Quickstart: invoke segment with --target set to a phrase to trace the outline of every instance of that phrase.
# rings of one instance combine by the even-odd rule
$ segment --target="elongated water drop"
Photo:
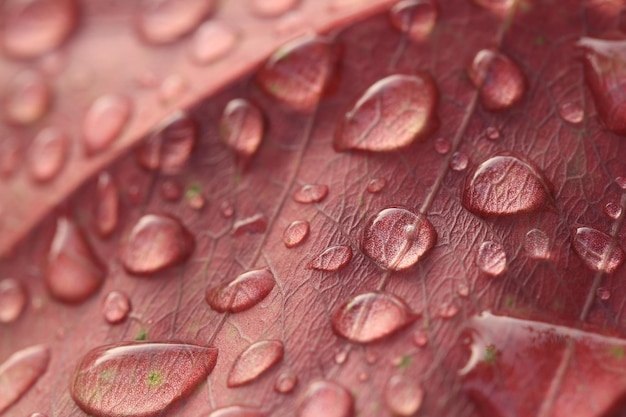
[[[285,13],[294,8],[297,4],[299,0],[252,0],[252,8],[255,13],[261,16],[268,17],[276,17],[281,15]]]
[[[383,178],[375,178],[371,180],[370,181],[367,186],[367,191],[372,194],[375,194],[380,192],[384,189],[387,184],[387,180]]]
[[[48,111],[50,107],[52,99],[52,95],[49,84],[45,80],[39,73],[29,70],[25,70],[18,73],[10,82],[4,95],[4,111],[6,118],[9,123],[20,125],[24,125],[33,123],[41,119]]]
[[[67,158],[69,144],[69,140],[66,134],[62,131],[53,127],[41,130],[35,137],[28,151],[28,166],[31,177],[36,181],[43,182],[49,181],[56,177],[63,167]]]
[[[220,123],[220,136],[224,144],[245,160],[255,154],[261,143],[264,132],[264,122],[262,113],[257,106],[244,99],[233,99],[228,103],[223,112]]]
[[[260,269],[249,271],[240,275],[235,279],[229,283],[216,287],[207,289],[206,294],[206,298],[207,302],[212,309],[219,312],[226,312],[237,313],[252,308],[263,300],[273,290],[275,283],[274,276],[268,268]]]
[[[608,235],[595,229],[588,227],[578,227],[573,236],[572,246],[574,250],[583,261],[586,266],[593,270],[608,273],[612,273],[623,263],[626,256],[621,246]]]
[[[387,381],[384,393],[385,403],[393,415],[405,417],[412,416],[418,411],[421,406],[424,394],[422,387],[418,383],[412,379],[403,375],[395,375]]]
[[[274,385],[274,390],[279,393],[286,394],[292,392],[295,388],[298,383],[298,379],[296,375],[288,371],[280,374],[277,378]]]
[[[311,269],[323,271],[336,271],[344,268],[348,265],[352,258],[353,254],[351,247],[346,245],[336,245],[328,248],[311,260],[308,266]]]
[[[217,409],[211,412],[207,417],[266,417],[267,413],[255,408],[237,405],[233,405]]]
[[[204,65],[214,62],[222,58],[235,48],[238,40],[238,36],[234,29],[222,22],[209,20],[201,25],[195,32],[190,47],[190,55],[192,60],[197,64]]]
[[[212,12],[214,5],[214,0],[141,0],[136,15],[136,27],[140,35],[148,42],[158,44],[170,43],[189,33],[193,30]]]
[[[564,102],[559,105],[559,114],[563,120],[571,124],[580,124],[584,120],[585,114],[584,110],[582,106],[579,102],[571,102],[567,101],[569,102]]]
[[[263,233],[266,231],[268,224],[268,220],[266,216],[262,213],[258,213],[251,216],[240,219],[234,222],[232,232],[232,236],[236,237],[241,236],[245,234],[258,234]]]
[[[550,257],[549,248],[549,239],[546,233],[539,229],[531,229],[525,236],[524,244],[524,248],[528,254],[531,258],[540,259],[547,259]]]
[[[0,381],[2,389],[0,389],[0,414],[8,408],[30,389],[46,371],[50,360],[50,351],[46,346],[38,345],[23,349],[14,353],[4,362],[0,366]]]
[[[13,278],[7,278],[0,281],[0,323],[10,323],[16,320],[23,312],[26,306],[28,299],[25,287],[21,282]]]
[[[309,234],[310,230],[310,226],[308,221],[294,221],[286,228],[283,234],[283,240],[285,247],[290,248],[296,247],[303,243],[307,238]]]
[[[328,417],[352,417],[354,410],[354,399],[351,393],[347,389],[335,382],[324,380],[314,382],[307,388],[299,402],[297,417],[317,417],[321,416]]]
[[[503,247],[499,243],[491,241],[487,241],[482,243],[479,249],[476,263],[483,272],[494,277],[502,274],[507,269],[507,261],[506,254]]]
[[[100,97],[94,101],[88,109],[84,117],[82,126],[83,144],[85,151],[87,155],[92,155],[102,151],[110,146],[118,137],[127,123],[132,111],[132,106],[130,101],[126,96],[115,94],[108,94]]]
[[[97,184],[95,214],[94,214],[97,232],[103,237],[107,237],[114,231],[117,226],[119,217],[119,193],[116,185],[109,173],[104,172],[99,175]]]
[[[435,27],[438,15],[437,7],[432,0],[404,0],[395,4],[390,10],[390,21],[395,28],[405,33],[415,42],[421,42],[426,40]]]
[[[327,185],[321,184],[308,184],[299,188],[293,193],[293,197],[294,201],[304,204],[316,203],[322,201],[327,197],[329,189]]]
[[[131,309],[131,305],[130,300],[126,294],[126,293],[119,291],[110,291],[105,297],[102,304],[102,313],[106,321],[111,324],[115,324],[123,322],[127,317]]]
[[[246,349],[235,361],[227,379],[227,387],[236,387],[251,383],[282,360],[284,352],[284,347],[282,342],[277,340],[265,340],[253,344]]]

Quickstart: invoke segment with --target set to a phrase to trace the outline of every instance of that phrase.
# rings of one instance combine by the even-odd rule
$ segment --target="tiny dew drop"
[[[596,292],[597,297],[601,300],[604,301],[610,300],[611,294],[610,290],[604,287],[599,287]]]
[[[469,163],[469,158],[467,154],[463,152],[455,152],[450,159],[450,168],[455,171],[462,171],[466,169]]]
[[[119,193],[116,185],[109,173],[103,172],[98,177],[96,193],[95,219],[97,231],[101,237],[107,237],[114,231],[117,226],[119,217]]]
[[[414,334],[413,339],[413,344],[418,347],[423,347],[427,345],[429,340],[428,335],[425,331],[419,331]]]
[[[580,227],[574,232],[572,246],[575,251],[587,267],[593,270],[608,273],[614,272],[624,261],[626,255],[618,242],[613,240],[609,235],[589,227]]]
[[[609,202],[605,204],[604,209],[604,213],[609,217],[614,220],[617,220],[622,214],[623,209],[622,208],[618,203],[614,202]]]
[[[96,99],[89,107],[84,117],[82,126],[83,144],[86,155],[93,155],[102,151],[109,147],[118,137],[126,125],[131,115],[132,109],[131,101],[125,96],[117,94],[106,94]]]
[[[308,221],[299,220],[293,222],[288,225],[283,234],[283,242],[286,248],[293,248],[303,243],[307,238],[309,234],[310,230],[310,226]]]
[[[192,184],[185,193],[185,198],[187,205],[191,208],[195,210],[200,210],[204,207],[206,202],[205,198],[202,193],[201,186],[198,184]]]
[[[420,409],[423,399],[424,393],[422,388],[415,380],[403,375],[393,375],[387,382],[385,386],[384,395],[385,403],[393,415],[398,416],[406,417],[414,415]]]
[[[452,145],[450,141],[446,138],[442,137],[438,137],[435,141],[434,145],[436,152],[442,155],[444,155],[450,152]]]
[[[329,190],[327,185],[319,184],[308,184],[299,188],[293,193],[293,197],[294,201],[304,204],[316,203],[322,201],[327,197]]]
[[[334,359],[336,364],[341,365],[345,363],[348,357],[349,351],[346,349],[342,349],[334,355]]]
[[[189,88],[189,84],[187,80],[179,74],[171,74],[164,78],[161,82],[157,90],[158,96],[162,105],[166,106],[170,105],[182,97]]]
[[[27,292],[23,284],[19,281],[13,278],[7,278],[0,281],[0,323],[11,323],[18,319],[24,310],[28,300]]]
[[[268,371],[282,360],[284,353],[284,347],[282,342],[277,340],[265,340],[253,344],[246,349],[235,361],[227,379],[227,386],[232,388],[245,385],[257,380],[260,376]]]
[[[470,292],[470,290],[469,286],[465,283],[459,283],[458,285],[457,283],[456,290],[457,294],[461,297],[468,297]]]
[[[308,268],[321,271],[336,271],[345,268],[350,262],[353,256],[353,253],[351,247],[346,245],[336,245],[338,246],[333,246],[326,249],[309,262]]]
[[[582,106],[579,102],[571,102],[567,101],[569,102],[564,102],[559,105],[559,114],[564,121],[571,124],[580,124],[584,119],[585,115],[584,110]]]
[[[539,229],[532,229],[526,233],[524,243],[524,248],[525,250],[531,258],[540,259],[547,259],[550,257],[549,248],[549,239],[546,233]]]
[[[41,119],[48,111],[52,100],[50,87],[39,73],[29,70],[25,70],[18,73],[7,86],[7,90],[4,96],[4,111],[8,122],[13,124],[24,125],[33,123]]]
[[[228,54],[235,48],[238,38],[237,33],[229,26],[222,22],[210,20],[204,23],[195,31],[190,46],[190,56],[193,61],[200,65],[205,65],[216,61],[224,57]]]
[[[220,137],[222,141],[226,146],[234,151],[237,155],[246,160],[252,157],[257,151],[261,143],[264,133],[265,125],[262,114],[258,107],[247,100],[243,99],[232,99],[226,106],[222,114],[220,124]]]
[[[453,301],[449,301],[441,304],[439,308],[439,316],[444,319],[448,319],[454,317],[459,313],[460,309],[457,303]]]
[[[25,348],[12,354],[7,360],[0,365],[0,379],[3,383],[3,388],[0,392],[0,413],[2,413],[7,409],[29,390],[46,371],[50,360],[50,351],[46,346],[40,345]]]
[[[501,275],[507,268],[507,258],[503,247],[498,243],[491,241],[487,241],[482,243],[479,249],[476,263],[483,272],[494,277]]]
[[[228,406],[214,410],[206,417],[263,417],[267,416],[267,413],[263,412],[258,409],[250,407],[237,405]]]
[[[437,7],[432,0],[404,0],[395,4],[390,10],[390,20],[393,26],[398,30],[408,35],[410,39],[416,42],[421,42],[427,39],[433,30],[437,21],[438,13]]]
[[[212,11],[214,6],[214,1],[210,0],[141,0],[135,18],[137,30],[144,40],[151,43],[158,44],[170,43],[193,31]]]
[[[490,126],[486,128],[485,134],[487,139],[494,141],[500,139],[501,135],[499,129],[494,126]]]
[[[246,272],[240,275],[230,282],[216,287],[211,287],[207,288],[205,296],[207,302],[212,309],[220,313],[225,312],[236,313],[247,310],[258,304],[269,295],[275,285],[275,280],[271,271],[267,267]]]
[[[28,166],[30,175],[35,181],[42,182],[46,182],[53,179],[57,176],[64,166],[67,156],[69,144],[69,140],[66,134],[57,128],[51,127],[41,130],[35,137],[28,151]]]
[[[220,204],[220,212],[223,218],[231,218],[234,214],[234,208],[233,204],[226,200]]]
[[[298,408],[297,417],[352,417],[354,410],[354,399],[351,393],[347,389],[335,382],[324,380],[320,380],[309,385],[300,400]]]
[[[296,375],[290,372],[282,372],[276,379],[274,386],[275,391],[282,394],[286,394],[292,392],[298,383],[298,379]]]
[[[367,191],[371,194],[379,193],[380,192],[384,189],[387,184],[387,180],[383,178],[375,178],[371,180],[370,181],[367,186]]]
[[[37,412],[30,414],[30,417],[48,417],[47,415],[42,413]]]
[[[254,13],[260,16],[267,17],[276,17],[281,15],[295,8],[298,3],[298,0],[252,0],[252,9]]]
[[[106,321],[111,324],[117,324],[123,322],[127,317],[131,309],[131,305],[130,300],[124,292],[118,291],[111,291],[104,297],[102,305],[102,312]]]
[[[183,194],[182,185],[174,179],[165,179],[161,184],[159,189],[161,197],[166,201],[171,202],[175,202],[179,201]]]

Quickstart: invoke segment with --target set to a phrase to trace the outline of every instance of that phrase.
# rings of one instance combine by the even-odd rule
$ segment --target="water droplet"
[[[297,4],[299,0],[252,0],[252,8],[255,14],[266,17],[276,17],[281,15],[285,13],[294,8]]]
[[[423,347],[427,345],[429,340],[428,335],[425,331],[419,331],[414,334],[413,338],[413,342],[415,346],[419,347]]]
[[[160,194],[163,199],[170,202],[175,202],[181,199],[182,193],[182,186],[176,181],[172,179],[166,179],[161,183],[160,190]]]
[[[619,176],[615,178],[616,185],[617,184],[622,190],[626,190],[626,177],[620,176]]]
[[[559,113],[562,119],[567,122],[571,124],[577,124],[581,123],[584,119],[585,115],[584,110],[582,106],[579,102],[564,102],[559,105]]]
[[[258,107],[244,99],[233,99],[228,103],[223,112],[220,123],[220,136],[224,144],[245,160],[255,154],[261,143],[264,132],[264,122],[262,114]]]
[[[327,185],[317,184],[309,184],[303,186],[299,188],[293,193],[293,197],[294,201],[304,204],[316,203],[322,201],[327,197],[329,189]]]
[[[195,246],[195,240],[193,236],[176,217],[164,215],[147,214],[141,217],[132,229],[120,254],[121,261],[127,271],[134,274],[148,274],[160,271],[173,266],[180,265],[190,256]]]
[[[387,180],[383,178],[375,178],[371,180],[370,181],[367,186],[367,191],[372,194],[378,193],[382,191],[385,187],[387,184]]]
[[[357,375],[359,381],[362,382],[366,382],[369,378],[368,372],[362,371]]]
[[[229,406],[217,409],[211,412],[207,417],[265,417],[267,414],[257,409],[249,407],[237,405]]]
[[[389,336],[412,323],[417,317],[409,308],[404,301],[393,295],[381,293],[364,293],[356,296],[339,308],[333,316],[332,325],[336,333],[355,343],[370,343]]]
[[[485,132],[487,139],[494,141],[498,140],[501,136],[500,131],[494,126],[488,126]]]
[[[580,257],[583,261],[585,265],[593,270],[608,273],[614,272],[623,262],[626,256],[621,246],[608,235],[595,229],[588,227],[578,227],[574,233],[572,245],[574,250]]]
[[[549,185],[537,167],[532,163],[512,154],[499,154],[485,161],[466,177],[462,199],[463,206],[471,212],[477,215],[486,217],[491,216],[508,215],[536,211],[545,205],[550,199]]]
[[[96,228],[100,236],[105,237],[110,235],[117,227],[119,215],[119,195],[117,187],[109,173],[104,172],[99,175],[97,184],[95,214],[95,218]]]
[[[368,151],[392,151],[410,144],[414,141],[424,139],[435,130],[439,123],[436,113],[438,98],[438,90],[432,78],[424,74],[419,75],[392,75],[382,79],[370,86],[366,91],[353,105],[345,115],[335,135],[334,146],[335,150],[342,151],[357,149]]]
[[[350,350],[344,349],[343,349],[336,353],[334,357],[335,361],[336,364],[340,365],[345,363],[348,357],[349,351]]]
[[[292,41],[277,50],[261,68],[257,74],[257,81],[261,89],[274,98],[297,111],[304,112],[310,112],[315,108],[322,97],[333,75],[334,69],[338,56],[332,44],[326,39],[316,36],[307,35]]]
[[[170,105],[181,97],[189,87],[188,83],[184,77],[179,74],[173,74],[164,78],[160,84],[158,90],[158,95],[160,102],[164,105]]]
[[[494,277],[502,274],[507,268],[507,260],[505,251],[501,244],[491,241],[486,241],[481,244],[478,253],[476,263],[483,272]]]
[[[377,362],[378,360],[378,355],[377,355],[373,352],[371,350],[367,350],[365,354],[365,359],[368,364],[373,364]]]
[[[311,383],[300,400],[297,417],[317,417],[321,416],[330,417],[352,417],[354,409],[354,400],[352,394],[346,389],[340,385],[331,381],[322,380]]]
[[[462,171],[466,169],[469,163],[469,158],[467,154],[463,152],[455,152],[452,156],[449,163],[450,168],[455,171]]]
[[[477,53],[468,72],[470,80],[479,90],[481,101],[486,110],[497,111],[509,108],[521,100],[527,89],[527,80],[517,64],[504,54],[495,50],[483,49]]]
[[[436,6],[432,0],[404,0],[395,4],[390,10],[390,19],[393,26],[398,30],[408,35],[414,42],[421,42],[427,39],[434,28],[438,17],[438,11]]]
[[[439,317],[443,318],[444,319],[448,319],[454,317],[459,313],[460,309],[456,302],[452,301],[442,303],[439,307]]]
[[[458,285],[457,283],[456,291],[459,296],[464,298],[469,296],[470,290],[469,286],[467,284],[463,283],[459,283]]]
[[[336,245],[328,248],[318,255],[309,263],[308,268],[321,271],[336,271],[344,268],[348,265],[352,258],[353,254],[351,247],[344,245]]]
[[[0,391],[0,413],[6,410],[31,388],[42,375],[46,372],[50,358],[50,353],[48,348],[42,345],[38,345],[26,348],[12,354],[5,362],[0,365],[0,381],[3,381],[3,387]]]
[[[156,44],[170,43],[189,33],[197,27],[213,10],[214,0],[142,0],[136,18],[136,26],[138,31],[146,41]]]
[[[540,259],[547,259],[550,257],[549,248],[549,239],[546,233],[539,229],[532,229],[526,233],[524,243],[524,248],[528,254],[531,258]]]
[[[611,294],[610,290],[604,287],[599,287],[596,292],[597,297],[601,300],[604,301],[610,300]]]
[[[498,15],[505,16],[507,15],[514,4],[515,4],[516,0],[472,0],[475,4]]]
[[[35,181],[44,182],[52,180],[60,172],[63,167],[67,157],[69,142],[68,138],[65,133],[54,127],[41,130],[35,137],[29,149],[28,158],[28,166],[30,175]]]
[[[438,137],[435,141],[434,145],[436,152],[442,155],[444,155],[450,152],[452,146],[450,141],[447,139],[443,137]]]
[[[223,218],[229,218],[233,216],[234,214],[234,206],[228,201],[223,201],[220,205],[220,212]]]
[[[292,248],[297,246],[301,244],[305,241],[309,234],[310,230],[310,226],[308,221],[294,221],[286,228],[283,234],[283,239],[284,245],[288,248]]]
[[[129,342],[99,347],[90,351],[83,357],[74,374],[69,391],[76,404],[86,413],[98,417],[136,417],[162,414],[173,403],[191,394],[205,380],[216,364],[218,353],[216,348],[177,343],[163,343]]]
[[[614,220],[616,220],[621,216],[622,212],[622,206],[615,202],[608,202],[604,207],[604,213],[609,217]]]
[[[233,227],[232,236],[236,237],[240,236],[244,234],[258,234],[263,233],[267,230],[268,221],[266,217],[262,213],[258,213],[249,217],[235,221]]]
[[[28,299],[25,287],[22,283],[12,278],[8,278],[0,281],[0,323],[10,323],[15,321],[21,314],[24,310]]]
[[[92,155],[104,150],[114,142],[120,134],[129,120],[132,110],[132,106],[130,101],[127,97],[116,94],[106,94],[95,100],[88,109],[84,117],[82,130],[83,134],[84,149],[88,155]]]
[[[393,375],[387,382],[384,393],[385,403],[393,415],[407,417],[415,414],[421,406],[424,394],[422,387],[417,382],[410,378],[403,375]]]
[[[124,292],[118,291],[110,291],[105,297],[103,301],[102,310],[103,315],[106,321],[111,324],[115,324],[123,322],[127,317],[131,309],[131,305],[130,300]]]
[[[290,372],[282,372],[278,377],[275,382],[274,388],[276,392],[284,394],[292,392],[295,388],[298,382],[297,376]]]
[[[38,121],[48,112],[52,100],[50,87],[39,73],[29,70],[25,70],[18,73],[8,85],[4,97],[4,110],[7,121],[14,124],[23,125],[32,123]]]
[[[5,50],[8,54],[21,58],[32,58],[59,47],[77,25],[77,5],[75,0],[7,0],[3,5],[3,24],[2,43]]]
[[[228,376],[227,383],[227,387],[237,387],[248,384],[258,378],[283,359],[284,351],[283,342],[276,340],[265,340],[253,344],[242,353],[235,361]]]
[[[388,208],[381,211],[371,219],[365,229],[361,245],[362,251],[382,268],[390,270],[405,270],[416,264],[436,243],[437,235],[433,226],[423,215],[414,213],[400,208]]]
[[[30,414],[30,417],[48,417],[47,415],[42,413],[37,412]]]
[[[84,301],[95,293],[100,287],[106,274],[105,268],[95,254],[79,227],[67,218],[58,218],[56,230],[49,252],[47,269],[45,276],[45,283],[51,295],[61,301],[69,303],[76,303]]]
[[[206,202],[204,197],[199,187],[195,187],[191,186],[185,194],[185,199],[189,207],[195,210],[201,210],[204,206]]]
[[[236,45],[238,38],[237,33],[229,26],[222,22],[210,20],[201,25],[194,33],[190,46],[190,55],[192,60],[197,64],[204,65],[214,62],[227,55]]]
[[[268,268],[261,268],[263,269],[252,270],[242,274],[232,281],[226,284],[213,288],[208,288],[206,292],[206,300],[210,307],[214,310],[221,313],[226,312],[236,313],[250,309],[267,297],[274,287],[275,283],[274,276]]]

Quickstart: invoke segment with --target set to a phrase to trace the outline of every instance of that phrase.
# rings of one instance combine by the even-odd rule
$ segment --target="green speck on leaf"
[[[135,337],[135,340],[140,341],[142,341],[147,339],[147,330],[143,328],[141,328],[138,332]]]
[[[621,360],[625,358],[626,353],[623,346],[612,346],[610,350],[610,354],[617,359]]]
[[[507,295],[504,300],[504,303],[506,307],[510,308],[515,306],[515,300],[513,296]]]
[[[539,36],[536,36],[534,41],[535,45],[539,46],[543,46],[545,43],[545,38],[541,35],[537,35]]]
[[[163,379],[161,373],[157,371],[151,371],[148,375],[147,379],[147,383],[150,388],[155,388],[159,386],[163,383]]]
[[[406,369],[407,367],[411,365],[413,358],[412,360],[412,356],[408,355],[403,355],[397,364],[397,368],[402,369]]]
[[[201,194],[201,185],[198,183],[192,183],[187,189],[185,194],[187,198],[195,197]]]
[[[483,357],[483,361],[486,363],[491,365],[494,364],[497,359],[498,353],[494,345],[488,345],[485,349],[485,351]]]

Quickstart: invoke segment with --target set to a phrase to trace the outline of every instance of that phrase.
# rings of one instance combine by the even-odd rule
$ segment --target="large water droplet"
[[[559,114],[563,120],[571,124],[577,124],[581,123],[584,119],[585,115],[584,110],[582,106],[579,102],[564,102],[559,105]]]
[[[275,284],[274,276],[268,268],[260,269],[249,271],[240,275],[235,279],[229,283],[213,288],[208,288],[206,292],[206,301],[212,309],[218,312],[228,312],[235,313],[250,309],[262,301],[272,290]]]
[[[82,130],[83,136],[83,143],[85,151],[88,155],[96,154],[110,146],[118,137],[127,123],[132,111],[132,106],[130,101],[127,97],[116,94],[108,94],[100,97],[92,103],[84,117]]]
[[[339,308],[333,316],[332,325],[336,333],[355,343],[370,343],[384,338],[391,335],[412,323],[417,317],[402,299],[390,294],[380,293],[364,293],[356,296]]]
[[[216,364],[218,353],[216,348],[177,343],[158,343],[132,342],[99,347],[90,351],[83,357],[74,374],[70,389],[71,396],[79,407],[87,414],[99,417],[138,417],[160,415],[173,403],[190,394],[205,380]]]
[[[324,380],[313,382],[307,389],[300,400],[297,417],[317,417],[321,416],[328,417],[352,417],[354,409],[354,400],[352,394],[345,388],[337,383],[331,381]]]
[[[131,309],[131,305],[130,300],[124,292],[118,291],[110,291],[105,297],[103,301],[102,310],[103,315],[106,321],[111,324],[115,324],[123,322],[127,317]]]
[[[487,241],[482,243],[479,249],[476,263],[483,272],[494,277],[502,274],[507,269],[507,260],[505,251],[501,244],[491,241]]]
[[[223,112],[220,124],[220,136],[224,144],[235,152],[245,160],[255,154],[261,143],[264,132],[264,122],[262,114],[258,107],[244,99],[233,99],[228,103]]]
[[[288,248],[292,248],[297,246],[301,244],[305,241],[309,234],[310,230],[310,226],[308,221],[294,221],[286,228],[283,234],[283,239],[284,245]]]
[[[525,234],[524,248],[528,254],[531,258],[540,259],[547,259],[550,257],[549,248],[549,238],[546,233],[539,229],[532,229]]]
[[[527,89],[527,80],[517,64],[504,54],[495,50],[483,49],[477,53],[468,71],[471,82],[479,89],[481,101],[486,110],[497,111],[509,108],[521,100]]]
[[[24,125],[38,121],[46,114],[50,107],[51,101],[51,93],[50,88],[41,75],[36,72],[29,70],[25,70],[18,73],[8,85],[4,97],[4,111],[7,121],[14,124]]]
[[[390,19],[392,24],[395,28],[408,35],[413,41],[420,42],[426,40],[434,28],[437,20],[438,14],[437,8],[432,0],[404,0],[395,4],[390,10]]]
[[[308,112],[314,109],[322,97],[333,75],[337,54],[332,44],[326,39],[316,36],[305,36],[290,42],[277,50],[262,67],[257,74],[257,81],[260,87],[269,95],[281,102],[298,111]]]
[[[384,396],[386,405],[393,415],[407,417],[415,414],[421,406],[424,394],[422,387],[414,380],[403,375],[395,375],[389,379],[385,387]]]
[[[214,410],[207,417],[264,417],[268,414],[257,409],[249,407],[237,405],[233,405]]]
[[[392,75],[382,79],[370,86],[346,113],[337,130],[334,141],[334,148],[338,151],[357,149],[369,151],[392,151],[408,145],[414,141],[424,139],[437,128],[439,123],[436,113],[438,98],[438,90],[432,78],[424,74],[418,75]]]
[[[195,240],[193,236],[177,218],[164,215],[149,214],[142,216],[132,229],[128,238],[120,254],[122,262],[127,271],[136,274],[150,274],[182,263],[190,256],[195,246]]]
[[[228,376],[227,383],[227,387],[238,387],[249,383],[255,380],[275,365],[282,360],[284,352],[283,342],[276,340],[265,340],[253,344],[244,351],[235,361]]]
[[[328,248],[318,255],[309,263],[308,267],[311,269],[323,271],[336,271],[345,268],[351,260],[354,255],[350,246],[342,245],[336,245]]]
[[[268,17],[274,17],[279,16],[285,13],[294,8],[297,4],[299,0],[252,0],[252,8],[255,13],[261,16]]]
[[[25,287],[22,283],[15,279],[11,278],[0,280],[0,323],[10,323],[16,320],[24,310],[28,299]]]
[[[99,175],[97,184],[95,214],[95,223],[97,231],[101,237],[109,236],[113,232],[117,225],[119,216],[119,195],[117,187],[109,173],[104,172]]]
[[[238,39],[237,33],[229,26],[222,22],[209,20],[201,25],[195,32],[190,47],[190,55],[193,61],[201,65],[212,63],[227,55],[235,46]]]
[[[11,355],[5,362],[0,365],[0,381],[2,381],[2,388],[0,391],[0,413],[7,409],[31,388],[42,375],[46,372],[50,358],[50,353],[48,348],[42,345],[38,345],[23,349]]]
[[[413,266],[435,245],[437,238],[436,231],[430,222],[421,214],[415,214],[407,210],[399,208],[388,208],[381,211],[371,219],[365,229],[361,245],[362,251],[384,269],[393,270],[404,270]]]
[[[537,167],[532,163],[512,154],[499,154],[485,161],[466,177],[462,199],[463,206],[471,212],[480,216],[491,216],[508,215],[536,211],[545,205],[550,199],[549,185]]]
[[[268,221],[267,217],[263,213],[258,213],[251,216],[235,221],[233,225],[232,236],[236,237],[241,236],[245,234],[258,234],[263,233],[267,230]]]
[[[585,265],[593,270],[608,273],[614,272],[623,262],[626,256],[621,246],[608,235],[595,229],[588,227],[578,227],[574,233],[572,243],[574,251],[578,254],[585,264]]]
[[[328,194],[329,189],[327,185],[319,184],[309,184],[301,187],[296,190],[293,194],[293,198],[296,202],[305,204],[316,203],[321,201],[325,199]]]
[[[146,41],[157,44],[170,43],[189,33],[201,23],[213,9],[214,0],[141,0],[140,7],[136,15],[136,25],[138,31]]]
[[[288,371],[280,374],[277,378],[275,382],[274,387],[275,391],[279,393],[284,394],[292,392],[295,388],[298,382],[298,379],[296,375]]]
[[[603,209],[604,213],[609,217],[614,220],[616,220],[620,217],[622,213],[622,209],[621,205],[615,202],[610,202],[606,203]]]
[[[59,218],[57,222],[57,228],[49,251],[47,268],[45,276],[45,283],[51,295],[61,301],[71,303],[77,303],[83,301],[95,293],[100,287],[107,271],[95,254],[79,227],[67,218]]]
[[[54,127],[50,127],[39,132],[35,137],[29,149],[28,158],[28,166],[30,175],[35,181],[44,182],[49,181],[55,177],[62,169],[66,160],[69,144],[69,140],[65,133]]]

